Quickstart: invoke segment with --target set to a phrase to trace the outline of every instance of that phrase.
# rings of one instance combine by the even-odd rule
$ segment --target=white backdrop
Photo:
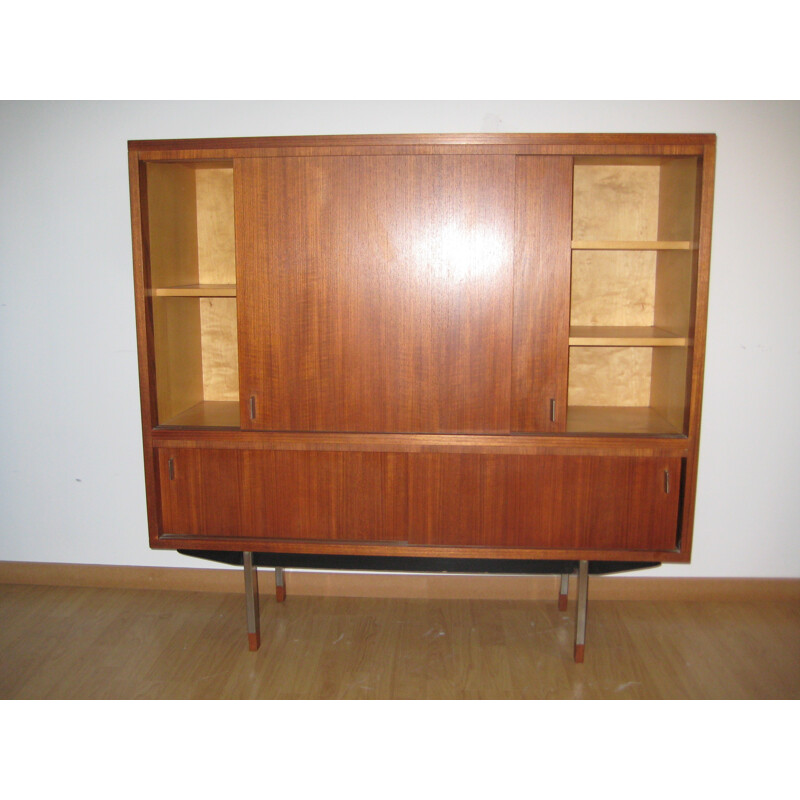
[[[0,560],[163,566],[208,566],[174,553],[148,550],[136,359],[126,148],[127,139],[320,134],[454,132],[711,132],[719,135],[705,391],[693,564],[663,567],[654,575],[800,578],[800,103],[744,102],[1,102],[0,112]]]

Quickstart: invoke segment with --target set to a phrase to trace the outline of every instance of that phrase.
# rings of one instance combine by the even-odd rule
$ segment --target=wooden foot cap
[[[566,611],[568,606],[568,595],[561,595],[560,593],[558,600],[558,609],[561,611]]]
[[[250,651],[257,651],[260,647],[260,633],[248,633],[248,643]]]
[[[574,659],[576,663],[584,663],[584,651],[585,645],[581,644],[576,644],[574,652]]]
[[[286,598],[286,590],[284,586],[276,586],[276,598],[277,602],[284,602]]]

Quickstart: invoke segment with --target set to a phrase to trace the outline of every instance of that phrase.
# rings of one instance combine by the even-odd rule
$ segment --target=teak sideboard
[[[250,647],[259,646],[257,565],[274,567],[281,599],[284,567],[562,574],[560,602],[564,608],[569,574],[579,575],[575,659],[583,660],[588,574],[690,560],[698,457],[716,141],[714,135],[469,134],[292,137],[128,142],[144,452],[150,545],[244,565]]]

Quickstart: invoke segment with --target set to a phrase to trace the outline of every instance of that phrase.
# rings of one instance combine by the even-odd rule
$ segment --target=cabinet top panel
[[[403,134],[270,137],[251,137],[128,141],[128,151],[151,154],[171,153],[173,157],[197,158],[203,155],[218,157],[235,152],[250,155],[257,155],[251,151],[343,149],[350,151],[354,148],[369,153],[372,149],[441,148],[452,147],[462,149],[486,147],[519,153],[632,154],[697,155],[716,142],[716,134],[647,134],[617,133],[588,134],[550,133],[539,134],[519,133],[452,133],[448,134]]]

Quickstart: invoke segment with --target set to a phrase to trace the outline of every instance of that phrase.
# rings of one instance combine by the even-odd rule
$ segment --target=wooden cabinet
[[[150,543],[155,548],[349,556],[684,562],[690,559],[702,390],[715,142],[714,135],[561,135],[484,134],[159,141],[129,143],[136,296]]]

